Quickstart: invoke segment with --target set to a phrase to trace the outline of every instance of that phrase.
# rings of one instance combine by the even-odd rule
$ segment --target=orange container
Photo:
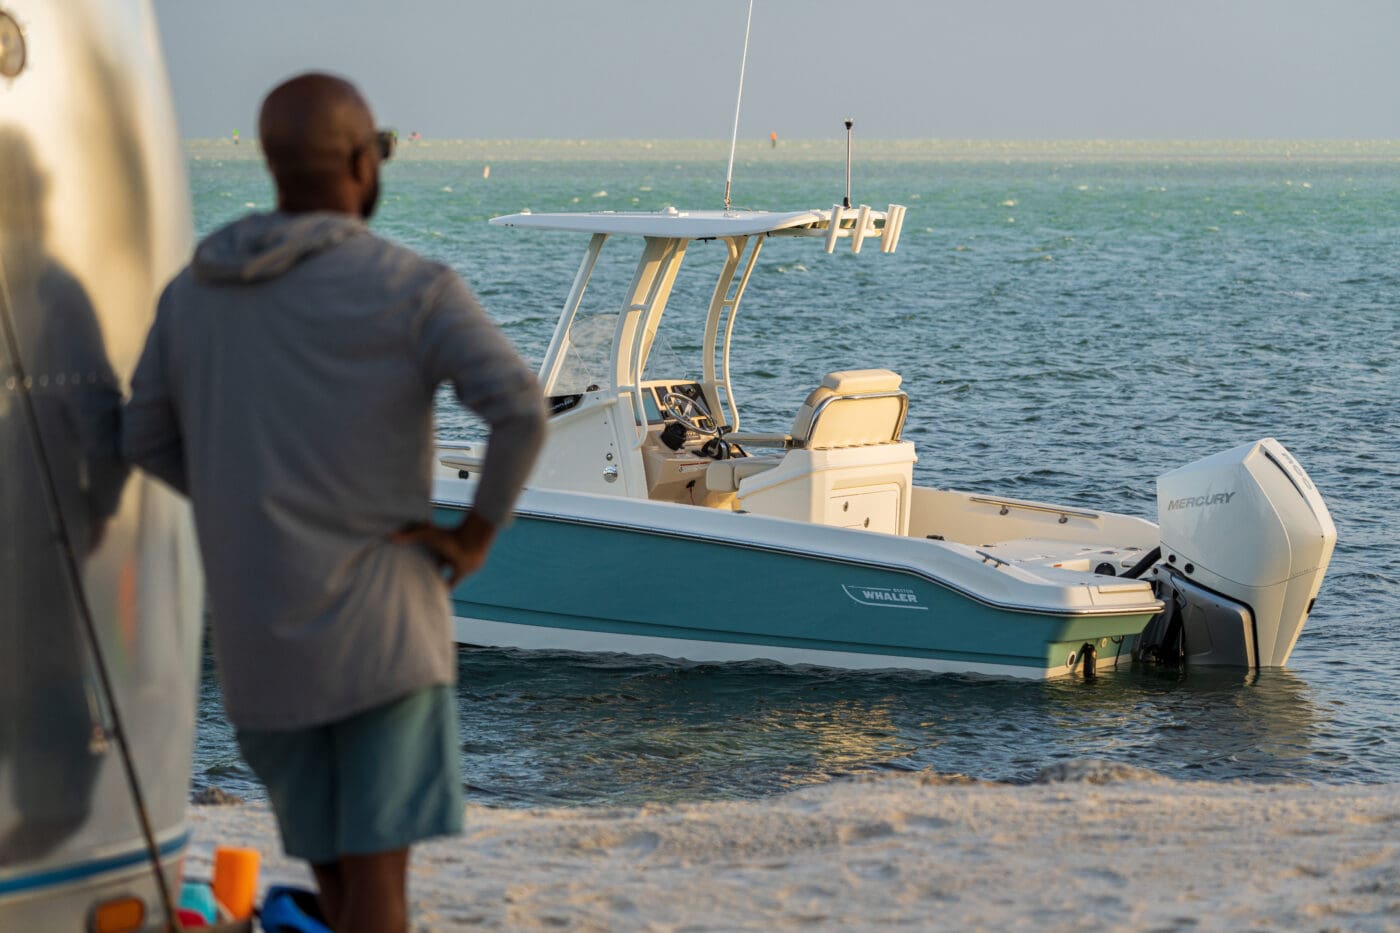
[[[258,850],[246,848],[217,847],[214,852],[212,888],[215,898],[238,920],[247,919],[252,915],[258,879],[260,856]]]

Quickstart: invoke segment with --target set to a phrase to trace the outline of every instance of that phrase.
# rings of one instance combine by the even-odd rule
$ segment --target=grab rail
[[[1063,524],[1070,516],[1081,518],[1096,520],[1101,517],[1099,513],[1073,509],[1021,502],[992,497],[978,496],[968,496],[970,502],[1000,506],[1002,515],[1008,514],[1011,508],[1044,513],[1059,515]]]

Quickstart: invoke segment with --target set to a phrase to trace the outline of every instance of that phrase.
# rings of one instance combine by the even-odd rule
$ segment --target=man
[[[332,75],[306,74],[280,85],[265,98],[258,123],[262,146],[278,192],[278,211],[247,216],[209,236],[164,293],[134,380],[123,427],[126,456],[191,498],[204,564],[225,706],[247,761],[267,786],[287,852],[312,863],[326,916],[337,931],[407,929],[405,878],[410,843],[461,829],[461,800],[448,587],[480,567],[536,456],[544,431],[543,403],[534,377],[452,271],[369,233],[364,224],[376,204],[380,162],[389,148],[356,88]],[[429,525],[433,392],[449,379],[461,401],[487,420],[493,432],[473,511],[458,529]]]

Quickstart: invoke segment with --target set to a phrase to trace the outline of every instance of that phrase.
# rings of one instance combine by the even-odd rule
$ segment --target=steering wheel
[[[704,436],[717,437],[720,431],[715,427],[706,427],[698,423],[700,418],[708,418],[713,423],[713,418],[705,405],[699,400],[680,393],[671,391],[664,394],[661,400],[667,414],[689,430]]]

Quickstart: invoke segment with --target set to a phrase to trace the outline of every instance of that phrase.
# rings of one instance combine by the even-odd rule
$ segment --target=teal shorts
[[[240,730],[237,736],[244,758],[268,790],[287,854],[318,865],[336,862],[341,856],[372,854],[401,849],[424,839],[461,832],[463,803],[455,693],[451,687],[439,684],[343,720],[305,729],[282,731]]]

